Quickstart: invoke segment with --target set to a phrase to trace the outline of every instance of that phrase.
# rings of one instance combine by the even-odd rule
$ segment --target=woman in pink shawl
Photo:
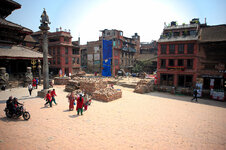
[[[73,92],[73,90],[70,95],[66,96],[68,97],[69,105],[69,111],[72,111],[74,108],[74,102],[76,98]]]

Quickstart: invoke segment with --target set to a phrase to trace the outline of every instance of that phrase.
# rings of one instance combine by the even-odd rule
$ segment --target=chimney
[[[205,22],[204,22],[206,26],[206,16],[205,18]]]

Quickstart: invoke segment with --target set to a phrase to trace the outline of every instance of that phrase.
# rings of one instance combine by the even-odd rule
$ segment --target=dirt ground
[[[78,150],[116,150],[135,149],[140,150],[171,149],[175,150],[180,149],[186,150],[201,149],[205,150],[210,149],[214,149],[221,150],[226,149],[226,103],[224,102],[200,99],[198,103],[194,102],[190,102],[191,97],[183,96],[177,96],[164,93],[155,92],[147,94],[141,94],[133,93],[133,89],[119,87],[115,85],[115,88],[121,89],[123,93],[122,98],[108,103],[93,101],[91,105],[83,116],[77,116],[75,111],[68,111],[68,101],[66,97],[67,93],[63,91],[65,86],[55,86],[57,95],[56,100],[59,103],[51,108],[44,107],[44,99],[36,97],[38,89],[33,91],[32,96],[28,96],[27,88],[17,88],[10,90],[0,92],[0,149],[3,150],[43,150],[47,149],[62,150],[69,150],[73,149]],[[24,121],[22,117],[18,119],[10,119],[6,118],[4,113],[5,101],[11,95],[16,96],[20,102],[24,102],[25,108],[30,112],[31,116],[30,121]]]

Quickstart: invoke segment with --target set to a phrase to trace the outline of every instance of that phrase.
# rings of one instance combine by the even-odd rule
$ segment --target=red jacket
[[[32,82],[32,86],[36,86],[36,79],[34,78]]]
[[[51,101],[51,95],[48,93],[47,93],[45,98],[50,101]]]
[[[80,102],[80,97],[78,97],[77,100],[77,105],[76,109],[83,108],[83,105],[84,101],[83,96]]]
[[[56,91],[51,91],[51,95],[52,97],[57,96],[55,92]]]

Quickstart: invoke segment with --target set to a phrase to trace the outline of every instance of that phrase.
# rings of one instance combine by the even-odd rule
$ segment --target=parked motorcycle
[[[22,105],[18,106],[18,107],[15,112],[11,111],[6,107],[4,111],[5,111],[5,115],[9,118],[20,118],[18,117],[23,116],[24,120],[29,120],[30,119],[30,115],[29,112],[27,112],[25,108],[24,109],[23,105]]]

